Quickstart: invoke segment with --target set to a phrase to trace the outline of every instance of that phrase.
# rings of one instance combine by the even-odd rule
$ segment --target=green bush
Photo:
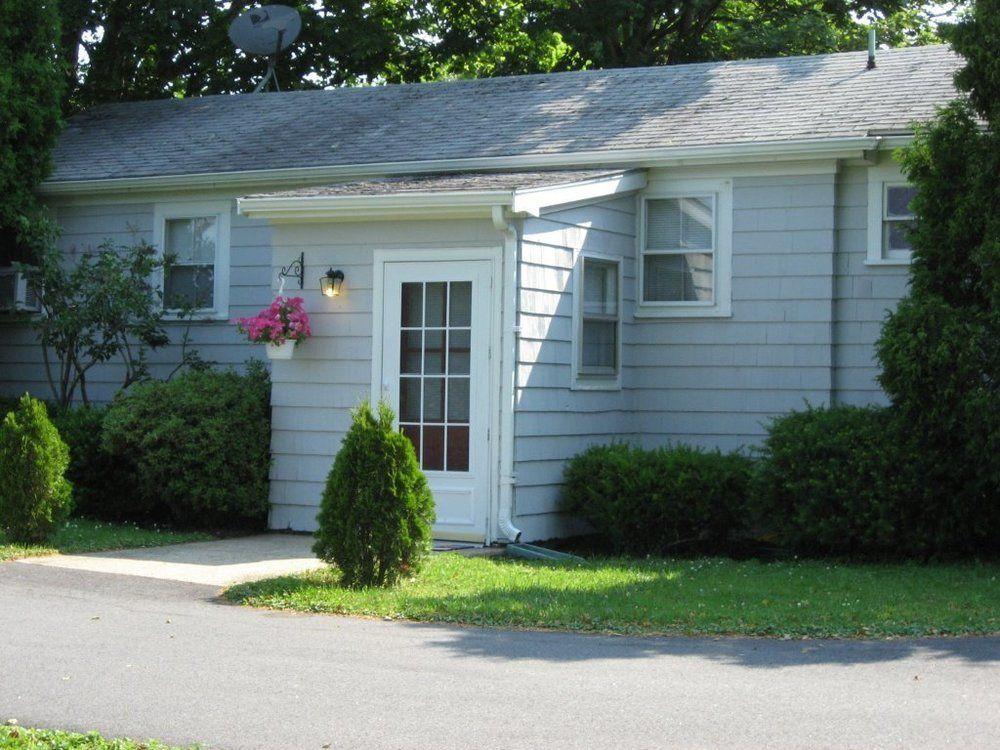
[[[69,460],[68,448],[49,419],[43,403],[25,394],[14,411],[8,412],[0,425],[0,525],[10,541],[32,543],[43,541],[68,514],[71,506],[72,489],[65,476]]]
[[[416,572],[429,549],[434,515],[434,502],[409,440],[394,428],[394,416],[387,404],[379,403],[377,416],[366,401],[355,410],[352,423],[333,464],[322,498],[315,552],[324,561],[338,566],[342,573],[342,584],[349,587],[391,586],[402,576]]]
[[[104,423],[108,407],[81,406],[65,409],[50,407],[51,418],[69,448],[70,460],[67,476],[73,486],[73,515],[113,522],[131,521],[140,524],[168,520],[158,515],[155,505],[135,492],[136,480],[134,465],[128,456],[113,456],[103,444]]]
[[[902,552],[907,528],[913,522],[908,506],[919,505],[912,481],[911,463],[893,434],[892,413],[886,408],[840,406],[831,408],[812,408],[773,419],[769,428],[753,486],[753,510],[761,528],[773,533],[779,542],[792,549],[809,554],[862,554]]]
[[[740,533],[752,470],[752,460],[738,453],[725,454],[686,446],[670,446],[647,451],[624,443],[593,447],[572,459],[566,467],[562,508],[588,522],[619,554],[666,554],[684,544],[693,543],[724,545]]]
[[[270,429],[269,403],[270,381],[262,364],[253,363],[245,376],[231,371],[190,371],[170,381],[141,383],[118,395],[105,416],[103,445],[114,459],[133,463],[137,503],[173,524],[184,527],[215,528],[260,528],[265,524],[268,508],[268,484]]]

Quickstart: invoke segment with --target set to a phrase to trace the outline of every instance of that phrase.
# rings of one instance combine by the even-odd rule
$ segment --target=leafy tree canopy
[[[489,0],[343,0],[339,2],[286,1],[302,14],[303,32],[281,61],[280,79],[284,88],[310,88],[378,82],[421,81],[453,76],[474,77],[599,67],[622,67],[788,54],[804,54],[860,48],[866,43],[862,15],[878,19],[882,41],[893,45],[925,43],[936,39],[931,19],[921,0]],[[260,77],[263,62],[234,51],[227,36],[228,23],[257,2],[250,0],[60,0],[62,15],[61,47],[69,83],[69,105],[75,109],[99,102],[249,91]]]
[[[1000,67],[996,52],[1000,45],[1000,0],[978,0],[962,22],[946,33],[967,63],[955,79],[964,95],[942,110],[934,122],[919,128],[915,142],[902,152],[903,169],[918,191],[911,207],[918,219],[911,235],[914,251],[910,291],[886,322],[877,348],[883,371],[880,379],[921,459],[921,483],[930,493],[928,501],[943,509],[953,505],[957,513],[945,513],[953,535],[970,541],[996,539],[1000,528],[1000,181]],[[980,512],[963,527],[956,520],[959,507],[977,507]]]
[[[34,194],[34,187],[46,177],[50,168],[49,152],[58,134],[63,76],[55,49],[59,38],[59,17],[54,1],[28,0],[3,0],[5,24],[0,25],[0,197],[0,266],[16,259],[28,260],[43,243],[50,229]]]

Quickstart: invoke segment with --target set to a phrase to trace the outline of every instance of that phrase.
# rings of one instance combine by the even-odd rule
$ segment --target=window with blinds
[[[716,201],[714,195],[692,196],[649,199],[645,204],[644,246],[642,250],[642,303],[684,303],[713,304],[716,245]]]

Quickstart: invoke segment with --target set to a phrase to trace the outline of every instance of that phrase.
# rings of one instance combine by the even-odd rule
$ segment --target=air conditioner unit
[[[37,296],[29,284],[25,274],[14,268],[0,268],[0,312],[40,312],[40,304]]]

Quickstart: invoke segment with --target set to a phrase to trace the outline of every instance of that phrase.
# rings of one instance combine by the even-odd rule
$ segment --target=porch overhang
[[[546,208],[593,200],[643,189],[646,183],[645,170],[595,171],[592,175],[583,172],[519,173],[465,173],[348,183],[244,197],[237,199],[237,213],[252,218],[261,218],[275,222],[461,219],[492,219],[498,207],[511,216],[538,216]]]

